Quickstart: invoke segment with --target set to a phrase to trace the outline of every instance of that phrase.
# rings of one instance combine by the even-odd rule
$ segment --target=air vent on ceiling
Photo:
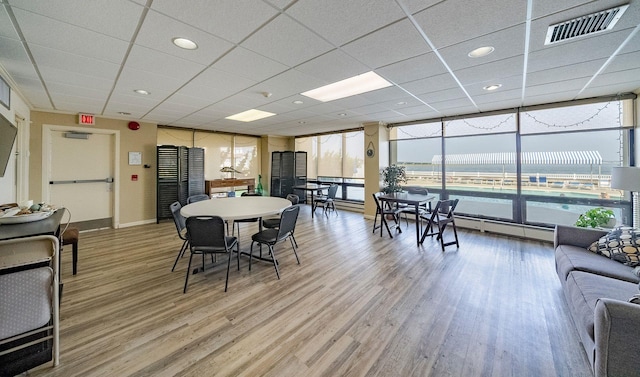
[[[549,26],[545,41],[545,45],[567,40],[608,30],[612,29],[628,7],[628,4],[606,10],[590,14]]]

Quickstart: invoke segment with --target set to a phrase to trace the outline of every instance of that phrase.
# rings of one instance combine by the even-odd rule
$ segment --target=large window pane
[[[604,102],[571,106],[553,108],[522,112],[520,129],[522,134],[566,132],[569,131],[583,131],[592,129],[617,128],[623,125],[623,101],[613,101],[609,102]],[[629,106],[633,105],[629,102]]]
[[[307,179],[313,179],[317,178],[318,174],[317,168],[318,164],[317,142],[317,137],[306,137],[304,138],[296,138],[295,143],[295,150],[300,151],[307,152]]]
[[[338,177],[342,177],[342,134],[332,134],[328,135],[319,136],[320,142],[318,153],[318,176]]]
[[[482,117],[464,118],[452,120],[445,122],[445,136],[449,137],[454,136],[495,133],[516,132],[516,113],[511,113],[509,114],[503,114],[486,116]]]
[[[242,172],[241,174],[236,174],[236,177],[253,177],[257,180],[260,173],[260,156],[258,152],[258,145],[259,139],[255,137],[235,136],[234,141],[235,146],[234,153],[234,165],[235,169]]]
[[[406,166],[407,186],[420,186],[432,189],[440,189],[442,185],[441,182],[441,166],[437,156],[441,156],[441,145],[442,139],[438,138],[430,138],[426,139],[417,139],[395,140],[390,142],[391,163]]]
[[[224,173],[219,171],[224,167],[232,166],[232,159],[233,139],[233,135],[220,134],[205,132],[195,132],[195,146],[200,147],[205,149],[205,179],[208,180],[228,178],[232,177],[233,173]]]
[[[350,132],[343,134],[344,144],[344,149],[342,155],[342,177],[347,178],[364,178],[364,131],[358,131],[354,132]]]

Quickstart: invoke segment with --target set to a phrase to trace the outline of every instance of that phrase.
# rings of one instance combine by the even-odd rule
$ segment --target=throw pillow
[[[614,229],[594,243],[590,245],[589,250],[598,254],[604,255],[611,259],[632,267],[640,265],[640,230],[636,230],[630,227],[620,227]]]

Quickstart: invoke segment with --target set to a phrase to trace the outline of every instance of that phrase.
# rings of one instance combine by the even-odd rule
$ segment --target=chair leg
[[[292,232],[291,237],[292,238],[294,243],[295,243],[296,249],[298,246],[298,245],[296,240]]]
[[[252,241],[250,248],[249,259],[249,271],[251,271],[252,261],[253,250],[253,246],[255,241]]]
[[[290,238],[290,242],[292,246],[292,248],[298,264],[300,264],[300,261],[297,254],[296,247],[294,244],[294,241],[292,235]]]
[[[77,273],[78,250],[78,242],[74,242],[72,246],[72,261],[73,271],[73,275],[76,275]]]
[[[189,258],[189,262],[188,267],[186,273],[185,283],[183,291],[183,295],[185,292],[186,294],[189,277],[191,270],[190,268],[193,255],[192,253]]]
[[[378,211],[376,211],[376,213],[374,217],[374,221],[372,233],[375,233],[376,229],[377,231],[377,226],[376,226],[378,215]]]
[[[278,280],[280,280],[278,265],[275,255],[273,245],[269,245],[269,252],[270,252],[273,263],[277,276]]]
[[[239,242],[236,242],[236,249],[237,267],[238,272],[240,269],[240,255],[239,246]]]
[[[229,277],[230,266],[233,252],[232,251],[231,249],[227,251],[229,254],[228,258],[228,262],[226,275],[225,286],[225,290],[223,291],[227,292],[228,283]]]
[[[188,242],[186,239],[183,243],[181,248],[175,261],[171,271],[173,272],[177,264],[179,259],[183,256],[187,248]]]

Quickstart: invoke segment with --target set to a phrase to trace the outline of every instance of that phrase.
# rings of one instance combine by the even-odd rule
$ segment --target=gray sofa
[[[595,376],[640,376],[640,305],[627,302],[631,297],[639,293],[639,284],[640,278],[633,273],[633,268],[587,250],[590,244],[608,232],[600,230],[563,226],[556,226],[554,239],[556,270],[562,286],[570,312]]]

